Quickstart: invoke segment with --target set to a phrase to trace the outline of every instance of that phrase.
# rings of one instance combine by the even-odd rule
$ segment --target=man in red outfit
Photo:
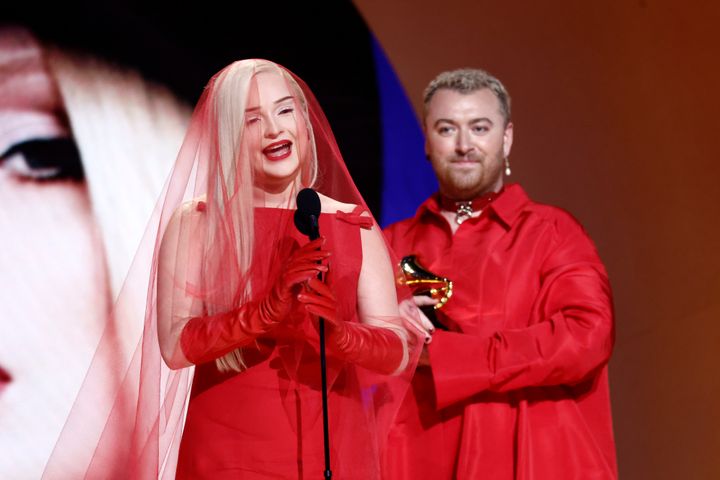
[[[611,294],[607,274],[589,237],[580,224],[566,211],[532,201],[518,184],[504,185],[504,176],[511,175],[508,159],[513,139],[509,96],[500,81],[480,70],[460,70],[441,73],[424,92],[424,125],[427,153],[439,182],[439,191],[424,202],[413,217],[389,226],[385,233],[398,255],[417,254],[418,262],[429,271],[454,281],[454,295],[437,313],[437,321],[447,328],[426,328],[432,336],[389,439],[385,473],[387,479],[614,479],[617,475],[609,396],[607,366],[612,351],[614,331]],[[419,306],[435,302],[427,297],[415,297]]]

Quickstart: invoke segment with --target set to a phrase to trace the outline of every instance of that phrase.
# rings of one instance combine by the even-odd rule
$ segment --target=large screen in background
[[[308,83],[327,114],[351,174],[363,196],[377,216],[385,203],[407,212],[426,194],[414,181],[383,181],[383,155],[392,155],[396,162],[409,160],[403,144],[418,146],[418,124],[387,60],[354,7],[345,1],[325,6],[322,17],[299,5],[283,5],[283,24],[268,28],[277,17],[278,8],[242,5],[242,17],[215,10],[186,10],[177,6],[172,16],[163,11],[140,11],[122,1],[98,4],[50,6],[40,17],[30,7],[4,5],[0,14],[0,236],[0,445],[0,475],[4,478],[39,478],[78,391],[141,236],[179,148],[192,107],[210,76],[232,61],[244,58],[267,58],[288,67]],[[381,97],[395,105],[391,110],[381,106]],[[129,326],[114,326],[118,336]],[[392,140],[390,147],[383,147],[383,138]],[[405,199],[404,207],[393,198]]]

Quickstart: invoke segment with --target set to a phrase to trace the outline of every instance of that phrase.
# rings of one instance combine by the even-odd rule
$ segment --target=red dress
[[[434,196],[426,201],[414,217],[390,226],[385,233],[397,255],[418,254],[420,263],[433,272],[454,280],[454,295],[437,316],[451,331],[437,331],[428,349],[431,367],[419,367],[390,437],[385,473],[387,479],[616,479],[617,473],[608,387],[607,366],[613,343],[613,317],[610,290],[606,272],[588,235],[572,217],[560,209],[532,202],[519,185],[510,185],[479,217],[464,221],[453,236]]]
[[[210,362],[197,365],[178,459],[177,478],[198,479],[222,479],[321,478],[324,468],[319,359],[317,334],[307,314],[298,306],[290,320],[258,340],[256,346],[242,349],[247,369],[241,372],[222,373]],[[370,409],[362,399],[363,388],[354,368],[328,356],[331,464],[335,478],[369,479],[379,477],[379,458]],[[327,239],[325,246],[332,254],[326,279],[339,301],[339,318],[357,322],[357,286],[362,258],[358,217],[360,210],[350,214],[321,214],[319,231]],[[292,227],[292,211],[280,209],[255,209],[255,257],[268,260],[257,262],[264,271],[253,273],[253,292],[261,292],[268,287],[282,262],[296,246],[308,241]],[[288,235],[277,243],[268,243],[268,239],[278,239],[276,228],[286,229]]]

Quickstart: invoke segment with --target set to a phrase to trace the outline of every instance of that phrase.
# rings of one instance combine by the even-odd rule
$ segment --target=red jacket
[[[589,237],[576,220],[562,210],[531,201],[519,185],[511,185],[477,217],[465,221],[453,236],[434,195],[421,205],[414,217],[387,227],[385,234],[398,256],[417,253],[419,262],[429,270],[454,281],[454,294],[437,316],[451,331],[436,331],[428,348],[431,368],[419,368],[390,437],[385,472],[387,479],[609,479],[618,477],[612,429],[607,370],[614,337],[612,302],[607,274]]]

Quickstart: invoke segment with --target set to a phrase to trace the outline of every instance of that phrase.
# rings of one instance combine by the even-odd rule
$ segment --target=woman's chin
[[[287,191],[297,181],[300,174],[300,170],[297,165],[293,165],[283,166],[277,165],[276,168],[265,168],[255,181],[256,186],[269,193],[279,193]]]

